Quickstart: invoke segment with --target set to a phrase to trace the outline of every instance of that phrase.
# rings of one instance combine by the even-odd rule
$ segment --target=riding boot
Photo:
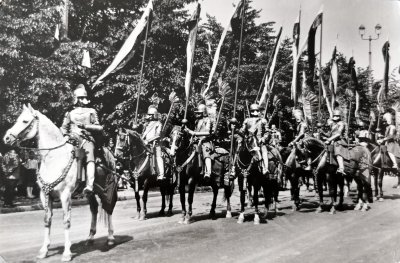
[[[268,153],[266,148],[263,148],[266,146],[263,146],[261,152],[262,152],[262,156],[263,166],[262,165],[263,170],[264,171],[262,171],[264,175],[268,174],[269,173],[269,169],[268,162],[269,162],[268,157]]]
[[[93,187],[95,176],[95,163],[93,162],[89,162],[87,165],[86,169],[86,173],[87,177],[86,186],[84,189],[84,193],[90,194],[93,193]]]
[[[157,161],[158,175],[157,180],[163,180],[165,179],[164,170],[164,163],[162,157],[163,156],[157,156],[156,161]]]
[[[344,164],[343,157],[338,155],[337,158],[338,165],[339,167],[337,171],[337,173],[339,173],[343,175],[345,175]]]
[[[206,158],[205,161],[205,169],[204,178],[210,178],[212,170],[211,159],[212,158]]]

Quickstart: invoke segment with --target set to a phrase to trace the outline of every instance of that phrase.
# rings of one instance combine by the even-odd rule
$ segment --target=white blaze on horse
[[[13,145],[17,145],[23,141],[35,138],[37,141],[38,149],[41,156],[41,164],[39,172],[38,181],[41,191],[40,196],[45,212],[44,223],[45,227],[43,244],[37,256],[39,258],[46,258],[50,242],[50,231],[53,212],[53,208],[52,203],[54,199],[60,199],[62,205],[65,240],[62,261],[69,261],[73,258],[70,250],[71,244],[69,234],[71,223],[71,195],[75,188],[77,181],[77,164],[74,146],[66,142],[59,128],[50,121],[46,116],[35,110],[28,103],[28,106],[23,105],[23,110],[13,127],[8,130],[3,139],[6,144]],[[89,199],[92,215],[91,227],[88,241],[93,241],[93,237],[96,231],[97,213],[97,208],[98,204],[93,194]],[[114,244],[112,220],[111,214],[109,212],[106,220],[108,223],[108,245]]]

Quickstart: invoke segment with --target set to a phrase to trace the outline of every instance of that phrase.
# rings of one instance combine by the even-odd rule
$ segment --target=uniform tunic
[[[204,117],[204,118],[197,120],[196,123],[194,132],[206,132],[210,135],[204,136],[198,136],[201,140],[201,146],[202,154],[203,158],[212,158],[213,147],[209,137],[213,132],[213,124],[212,120],[208,117]]]
[[[160,121],[156,120],[152,121],[151,121],[146,124],[145,124],[142,135],[142,139],[146,141],[150,141],[161,135],[162,125],[162,124]],[[155,146],[155,148],[153,150],[155,151],[156,157],[161,157],[161,148],[158,143],[157,141],[153,143],[150,144]]]
[[[400,147],[396,137],[397,133],[395,125],[388,125],[386,128],[385,134],[385,138],[387,138],[385,144],[387,147],[387,151],[391,153],[397,157],[400,158]]]
[[[93,108],[81,107],[77,107],[70,112],[65,115],[61,129],[62,133],[65,135],[71,135],[79,138],[79,146],[83,145],[82,146],[86,153],[86,162],[94,162],[94,152],[95,148],[93,134],[89,131],[78,127],[79,124],[90,125],[99,125],[98,117],[96,112]]]
[[[259,141],[263,138],[266,143],[269,136],[269,134],[267,131],[267,126],[268,124],[265,118],[257,117],[249,117],[251,118],[246,118],[239,132],[247,136],[247,143],[249,144],[253,143],[252,147],[255,147],[254,143],[255,144],[260,147],[260,149],[264,156],[267,156],[268,152],[267,148],[265,143],[259,145]],[[256,142],[253,141],[254,138],[257,138]]]
[[[332,129],[329,135],[329,139],[330,138],[336,135],[340,135],[334,139],[334,155],[336,156],[338,155],[343,157],[344,158],[348,158],[349,153],[348,152],[347,148],[346,133],[346,125],[343,121],[339,121],[339,122],[333,124]]]

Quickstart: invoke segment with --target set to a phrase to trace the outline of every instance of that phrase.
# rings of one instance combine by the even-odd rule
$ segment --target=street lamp
[[[359,28],[359,33],[361,37],[362,40],[368,40],[369,42],[369,57],[368,76],[368,90],[369,96],[372,96],[372,92],[371,73],[371,41],[379,39],[382,27],[379,23],[375,27],[375,31],[376,37],[373,38],[370,34],[369,37],[365,38],[364,39],[365,31],[366,29],[364,25],[360,25]]]

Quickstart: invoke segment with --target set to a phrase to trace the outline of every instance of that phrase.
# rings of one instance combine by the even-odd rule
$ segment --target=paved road
[[[116,246],[109,247],[105,244],[107,231],[103,226],[99,227],[95,244],[86,247],[84,241],[89,231],[90,213],[87,206],[73,208],[71,233],[73,260],[79,262],[238,262],[400,262],[400,190],[390,188],[395,182],[394,178],[385,177],[385,201],[373,203],[369,212],[352,211],[354,205],[351,198],[346,198],[347,210],[330,216],[328,212],[314,214],[317,199],[303,189],[301,193],[305,201],[300,211],[292,213],[287,190],[280,195],[282,210],[276,217],[270,217],[267,223],[253,226],[251,210],[242,226],[236,223],[239,206],[237,192],[233,198],[234,219],[223,219],[224,205],[220,196],[218,200],[218,218],[214,220],[207,219],[211,200],[211,193],[200,193],[195,195],[195,217],[192,225],[181,225],[177,223],[180,211],[179,198],[175,198],[175,214],[171,217],[157,217],[160,201],[160,197],[154,197],[149,200],[149,219],[141,222],[134,219],[136,207],[133,200],[119,202],[114,213],[114,221],[116,240]],[[33,262],[43,240],[43,211],[28,212],[0,215],[0,255],[8,262]],[[60,262],[63,245],[62,211],[58,208],[54,213],[51,244],[49,257],[39,262]]]

